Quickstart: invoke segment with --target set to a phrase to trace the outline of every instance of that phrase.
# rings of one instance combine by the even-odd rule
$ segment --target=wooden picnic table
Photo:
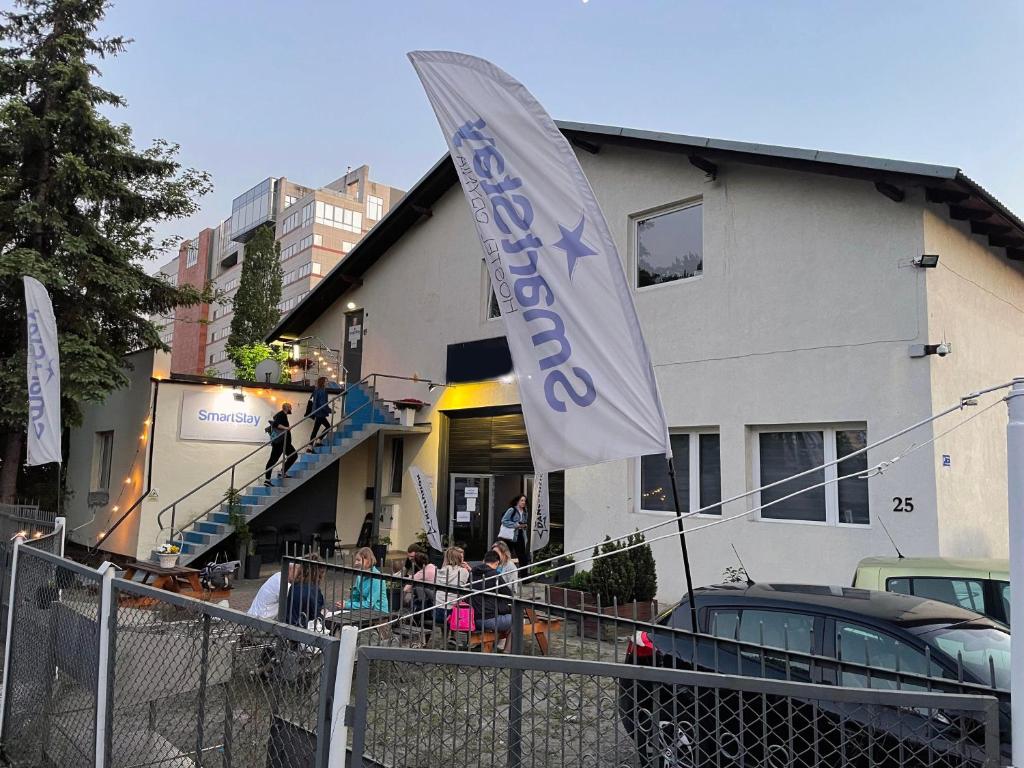
[[[334,611],[330,611],[324,620],[324,626],[332,632],[339,630],[343,626],[355,626],[362,629],[383,624],[398,616],[398,612],[384,612],[373,609],[335,609]]]
[[[175,593],[183,593],[182,587],[186,588],[186,595],[190,590],[193,596],[198,597],[202,595],[203,591],[199,578],[200,571],[183,566],[177,566],[166,568],[149,561],[134,561],[125,567],[125,579],[134,581],[134,576],[138,573],[142,574],[141,583],[160,589]]]

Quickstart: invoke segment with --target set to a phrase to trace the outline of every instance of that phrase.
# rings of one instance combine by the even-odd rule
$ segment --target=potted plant
[[[172,544],[162,544],[155,552],[158,563],[162,568],[173,568],[177,563],[178,557],[181,549],[176,545]]]
[[[530,573],[538,583],[549,584],[557,584],[567,582],[573,577],[575,569],[574,557],[570,555],[564,555],[562,545],[557,543],[549,543],[548,545],[535,552],[533,556],[534,561],[542,564],[531,567]]]
[[[242,564],[243,576],[247,579],[259,579],[262,562],[261,556],[255,552],[252,532],[248,524],[248,520],[245,515],[240,492],[234,488],[229,488],[226,496],[229,524],[234,530],[237,546],[237,558]]]
[[[657,588],[656,568],[652,553],[642,534],[638,532],[628,536],[625,540],[612,540],[607,537],[604,543],[594,550],[595,557],[600,553],[602,557],[595,559],[591,571],[577,573],[568,583],[550,587],[549,600],[552,604],[612,617],[648,622],[657,616],[657,603],[655,599]],[[580,629],[585,636],[594,637],[616,628],[615,623],[602,621],[595,616],[584,618]],[[630,631],[629,627],[623,625],[618,628],[623,631]]]

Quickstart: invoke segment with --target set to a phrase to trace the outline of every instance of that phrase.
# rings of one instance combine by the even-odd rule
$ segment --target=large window
[[[186,259],[186,268],[190,268],[196,266],[198,262],[199,250],[199,239],[195,238],[189,242]]]
[[[104,492],[109,490],[111,473],[113,441],[113,431],[100,431],[95,433],[92,463],[92,492]]]
[[[382,217],[383,213],[383,199],[368,194],[367,201],[367,218],[376,221]]]
[[[676,480],[683,514],[710,506],[703,514],[721,515],[721,508],[717,505],[721,500],[720,436],[716,433],[702,432],[672,433],[671,440]],[[666,460],[662,454],[641,457],[639,464],[639,507],[642,512],[675,513],[671,483]]]
[[[866,446],[866,431],[864,427],[829,426],[804,430],[782,430],[768,429],[757,431],[754,449],[754,476],[762,486],[784,481],[773,487],[760,492],[759,505],[772,504],[759,512],[762,519],[807,522],[835,525],[865,525],[870,522],[868,498],[868,479],[854,476],[867,470],[867,453],[842,459]],[[823,469],[814,469],[838,459],[838,463]],[[790,498],[784,498],[803,489],[810,489]],[[785,479],[805,472],[803,476],[790,480]],[[835,483],[836,478],[853,476]]]
[[[636,220],[635,247],[637,266],[636,278],[638,289],[698,276],[703,273],[703,249],[702,204],[697,203]]]
[[[362,221],[362,216],[361,212],[348,209],[341,206],[336,206],[316,200],[316,213],[315,217],[316,223],[356,233],[361,233]]]

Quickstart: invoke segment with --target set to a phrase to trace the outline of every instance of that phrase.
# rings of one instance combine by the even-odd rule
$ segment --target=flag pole
[[[673,458],[669,457],[667,462],[675,509],[684,569],[692,626],[694,633],[699,633],[699,628],[697,620],[697,612],[695,602],[684,526],[682,516],[682,508],[680,503]]]

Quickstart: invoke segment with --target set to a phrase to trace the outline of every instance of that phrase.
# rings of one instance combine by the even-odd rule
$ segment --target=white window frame
[[[109,492],[113,479],[114,430],[99,430],[94,433],[94,441],[90,485],[90,491],[96,493]],[[108,477],[105,485],[102,483],[104,471]],[[103,450],[108,441],[107,436],[109,436],[109,442],[108,451]]]
[[[667,287],[694,283],[704,278],[707,269],[702,269],[701,274],[690,277],[642,287],[639,286],[639,254],[638,231],[640,222],[652,218],[676,212],[697,206],[703,206],[704,202],[702,195],[682,201],[632,214],[630,218],[630,230],[632,258],[632,289],[638,293]],[[702,241],[702,261],[706,260],[704,236],[704,220],[702,207],[701,219]]]
[[[720,467],[721,474],[721,434],[720,429],[708,427],[698,428],[670,428],[670,435],[689,435],[689,500],[688,509],[693,510],[700,509],[700,480],[699,435],[719,435]],[[675,517],[679,512],[656,510],[647,510],[642,508],[642,458],[638,457],[634,463],[634,496],[636,513],[664,517]],[[721,520],[724,515],[724,510],[719,514],[700,513],[696,514],[688,514],[688,517]]]
[[[762,433],[819,431],[823,433],[823,462],[830,465],[825,468],[825,517],[825,521],[781,519],[763,516],[759,508],[754,519],[760,522],[775,524],[787,524],[838,527],[865,530],[873,528],[873,519],[871,505],[870,484],[868,496],[868,524],[839,522],[838,485],[838,470],[836,444],[836,433],[840,431],[867,431],[867,425],[862,422],[838,422],[829,424],[761,425],[750,428],[753,438],[751,442],[751,470],[754,487],[761,487],[760,456],[760,437]],[[757,492],[751,496],[755,508],[762,506],[761,493]]]
[[[367,208],[366,217],[368,220],[379,221],[383,215],[383,198],[372,195],[367,195]]]

